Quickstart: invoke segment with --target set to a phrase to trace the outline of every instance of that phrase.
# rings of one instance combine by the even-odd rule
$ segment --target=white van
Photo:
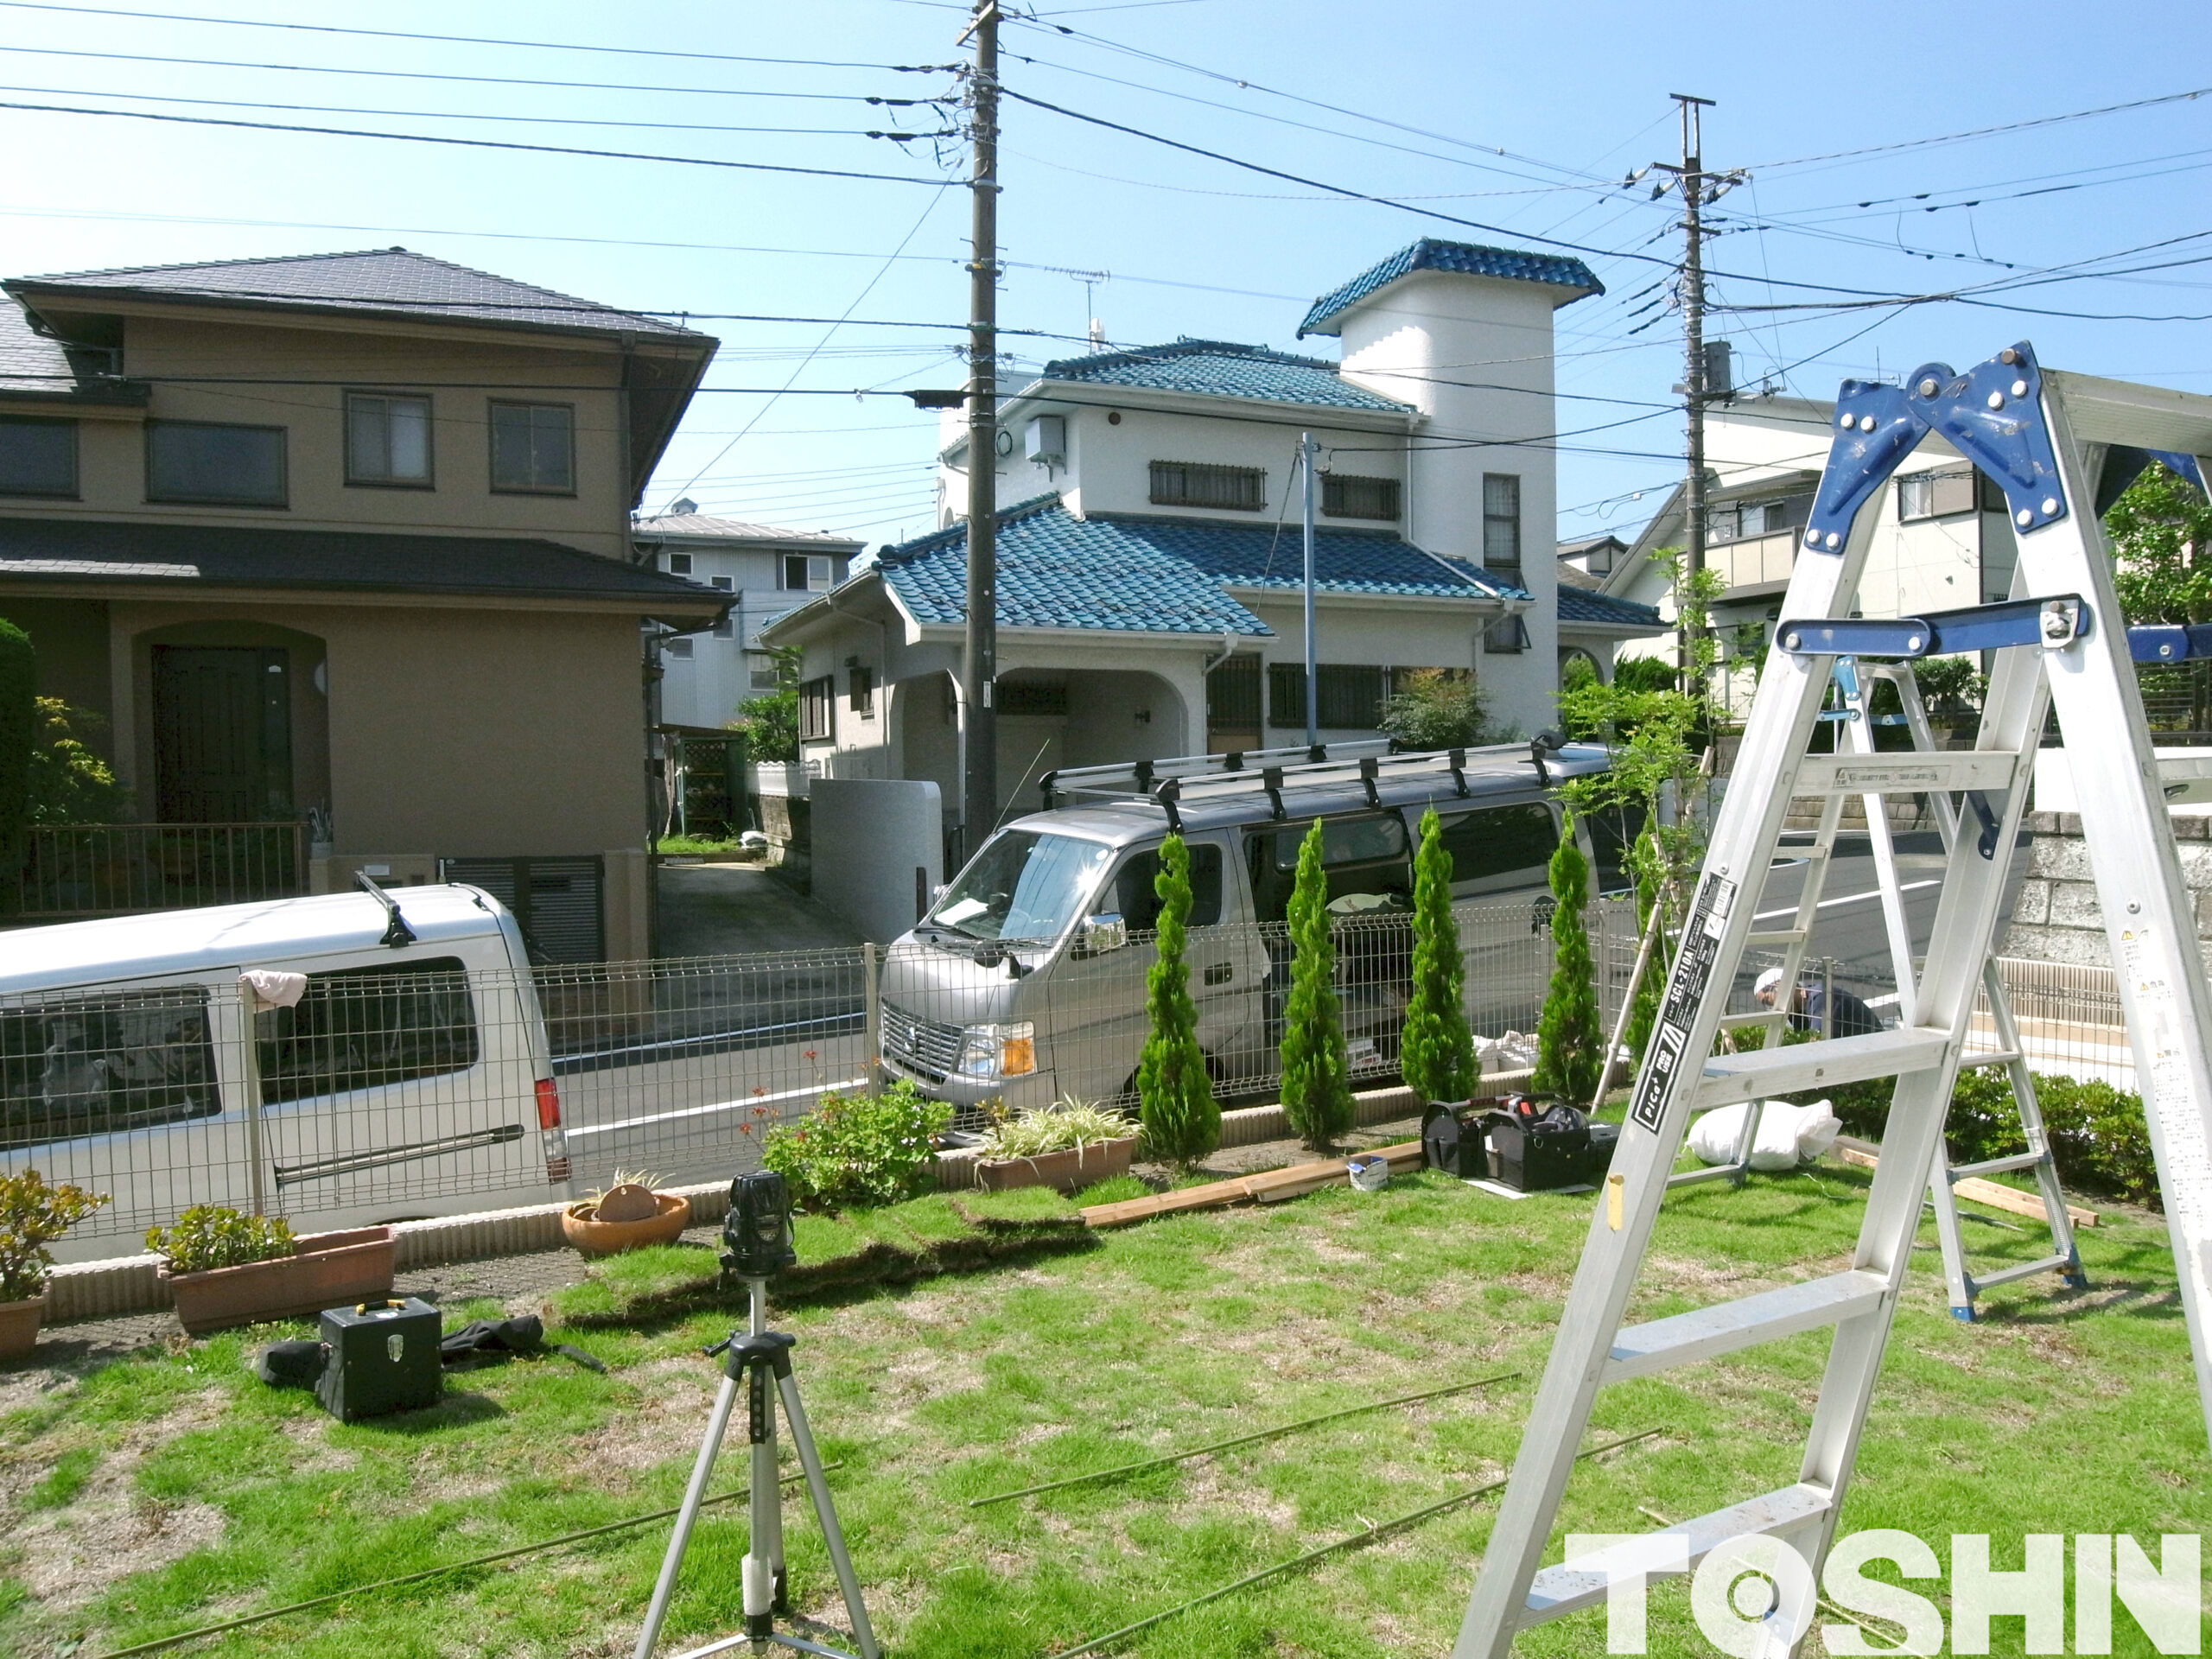
[[[472,886],[437,884],[381,892],[365,882],[365,891],[23,929],[0,933],[0,1168],[30,1168],[112,1197],[54,1249],[64,1261],[135,1253],[146,1230],[199,1203],[284,1215],[300,1232],[551,1201],[566,1196],[569,1172],[548,1044],[519,926],[498,900]],[[306,977],[293,1006],[267,1006],[241,983],[256,969]]]

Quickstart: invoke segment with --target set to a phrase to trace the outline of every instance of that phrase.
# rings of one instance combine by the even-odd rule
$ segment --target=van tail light
[[[537,1080],[535,1087],[538,1122],[542,1131],[557,1130],[563,1122],[556,1079],[548,1077]]]

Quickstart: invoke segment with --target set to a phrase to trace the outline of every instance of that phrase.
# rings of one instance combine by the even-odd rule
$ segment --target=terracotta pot
[[[680,1194],[657,1192],[658,1214],[647,1218],[626,1222],[598,1220],[588,1213],[592,1207],[588,1199],[569,1205],[562,1213],[561,1224],[567,1241],[587,1258],[601,1257],[676,1240],[690,1224],[690,1201]]]
[[[1128,1136],[1110,1141],[1089,1142],[1082,1147],[1025,1158],[981,1160],[976,1165],[978,1186],[989,1192],[1046,1184],[1067,1193],[1112,1176],[1129,1173],[1135,1136]]]
[[[174,1274],[164,1263],[159,1275],[172,1291],[179,1319],[187,1332],[194,1335],[269,1319],[311,1315],[326,1309],[388,1296],[395,1273],[393,1236],[388,1225],[296,1237],[292,1255],[232,1267]]]
[[[43,1294],[35,1298],[0,1304],[0,1361],[27,1357],[34,1351],[46,1300]]]

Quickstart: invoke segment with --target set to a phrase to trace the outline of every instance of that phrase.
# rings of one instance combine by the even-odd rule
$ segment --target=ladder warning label
[[[1717,957],[1721,933],[1732,903],[1737,884],[1715,873],[1705,876],[1691,912],[1668,985],[1642,1077],[1630,1110],[1630,1121],[1655,1133],[1660,1125],[1669,1090],[1685,1058],[1691,1032]]]

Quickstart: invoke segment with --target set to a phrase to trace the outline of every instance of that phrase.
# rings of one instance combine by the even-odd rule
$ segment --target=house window
[[[832,561],[829,556],[791,554],[783,556],[781,587],[787,591],[828,592],[832,585]]]
[[[489,404],[491,445],[491,488],[499,492],[572,493],[575,488],[573,442],[574,411],[570,405],[494,402]]]
[[[1323,475],[1323,512],[1331,517],[1394,521],[1400,518],[1401,481],[1392,478],[1355,476],[1330,474]]]
[[[690,661],[694,655],[694,641],[688,638],[674,638],[667,640],[665,645],[666,654],[674,660]]]
[[[0,420],[0,493],[46,496],[74,497],[78,491],[76,424],[73,421],[10,418]]]
[[[734,639],[736,611],[734,607],[722,613],[712,626],[715,638],[727,639]],[[709,578],[711,585],[715,590],[724,593],[731,593],[734,589],[734,578],[723,575]]]
[[[1265,505],[1265,474],[1263,469],[1155,460],[1150,463],[1150,499],[1151,504],[1254,512],[1262,511]]]
[[[147,499],[156,502],[197,503],[283,507],[288,505],[285,429],[282,428],[150,420],[145,429]]]
[[[346,480],[348,485],[432,487],[431,404],[428,397],[350,392],[346,397]]]
[[[1380,719],[1384,674],[1380,665],[1319,664],[1316,686],[1317,726],[1332,729],[1374,729]],[[1268,664],[1270,727],[1281,728],[1302,728],[1305,724],[1305,669],[1300,663]]]
[[[872,718],[874,675],[871,667],[855,666],[849,669],[849,705],[852,712],[864,718]]]
[[[1518,475],[1485,474],[1484,480],[1484,567],[1493,571],[1517,574],[1522,563],[1521,479]]]
[[[799,688],[800,717],[800,737],[807,741],[827,741],[833,737],[834,677],[826,675],[803,683]]]
[[[1964,514],[1975,511],[1977,504],[1976,474],[1972,467],[1919,473],[1897,480],[1898,518],[1906,522]]]
[[[1262,721],[1261,659],[1254,655],[1231,656],[1210,671],[1207,680],[1208,724],[1211,730],[1231,733],[1256,733]]]
[[[750,689],[755,691],[772,693],[779,689],[779,677],[772,660],[756,656],[747,658],[749,665],[748,682]]]
[[[689,576],[693,573],[693,556],[690,553],[671,552],[668,554],[668,569],[671,574]]]
[[[1516,654],[1530,649],[1530,637],[1524,623],[1518,614],[1500,617],[1487,626],[1483,636],[1483,652],[1491,655]]]

